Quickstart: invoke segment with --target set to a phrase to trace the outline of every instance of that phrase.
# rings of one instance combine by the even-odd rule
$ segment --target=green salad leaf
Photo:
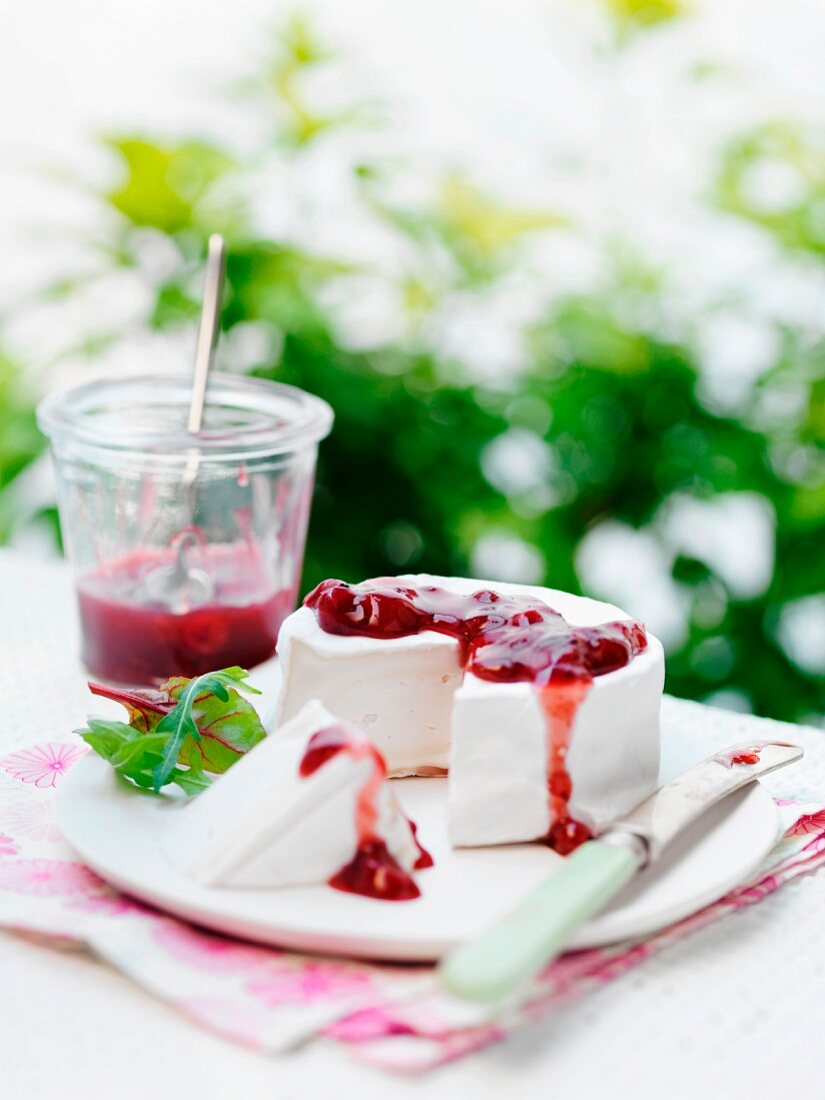
[[[195,794],[207,787],[213,775],[225,772],[237,759],[265,737],[266,733],[255,708],[238,690],[259,694],[257,690],[247,683],[248,672],[236,666],[208,673],[192,679],[178,677],[168,680],[156,691],[127,691],[89,684],[92,693],[118,701],[127,709],[129,723],[101,718],[90,718],[85,728],[76,731],[92,749],[109,762],[118,773],[141,787],[157,792],[168,783],[175,783],[188,794]]]

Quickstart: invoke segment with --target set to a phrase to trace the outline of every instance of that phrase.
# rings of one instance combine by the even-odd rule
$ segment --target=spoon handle
[[[197,341],[193,386],[187,428],[191,432],[199,431],[202,423],[207,382],[217,342],[224,280],[225,247],[222,235],[214,234],[209,239],[205,288]]]

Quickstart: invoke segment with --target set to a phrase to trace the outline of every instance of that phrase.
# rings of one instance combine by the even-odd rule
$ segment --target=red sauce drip
[[[727,750],[715,755],[713,759],[728,768],[738,765],[748,766],[758,764],[760,760],[760,754],[762,750],[762,746],[756,745],[743,749],[735,749]]]
[[[370,772],[358,794],[356,804],[356,822],[357,846],[354,858],[329,880],[329,885],[340,890],[384,900],[408,900],[420,896],[420,891],[411,876],[398,864],[376,832],[378,815],[377,798],[387,772],[383,757],[367,738],[341,725],[323,728],[312,735],[299,765],[299,774],[303,777],[310,776],[337,754],[346,753],[356,760],[367,758],[373,763]],[[418,842],[416,825],[410,821],[409,825],[419,853],[414,869],[423,869],[433,865],[433,858]]]
[[[304,778],[312,775],[329,760],[340,753],[350,751],[351,743],[354,739],[352,734],[342,726],[330,726],[317,731],[311,737],[299,765],[299,775]]]
[[[394,859],[381,839],[374,839],[359,846],[352,861],[333,876],[329,881],[329,885],[339,890],[384,900],[411,900],[420,896],[420,891],[413,879]]]
[[[572,781],[566,765],[566,757],[569,746],[571,732],[576,713],[590,686],[590,679],[585,678],[544,685],[539,689],[541,701],[548,722],[548,785],[552,823],[546,839],[547,844],[562,855],[567,855],[592,836],[587,826],[570,817],[568,807],[572,792]]]
[[[416,823],[408,818],[414,841],[417,847],[419,854],[414,865],[414,869],[418,870],[430,868],[434,865],[434,861],[431,855],[421,844],[418,839],[418,831]]]
[[[568,815],[572,786],[565,760],[575,714],[594,677],[604,675],[628,664],[648,644],[643,625],[634,621],[617,621],[593,627],[573,627],[562,615],[534,596],[506,595],[485,588],[469,595],[459,595],[435,586],[410,587],[391,577],[352,586],[337,580],[324,581],[304,601],[314,611],[320,627],[328,633],[390,639],[412,635],[427,629],[450,636],[460,643],[463,667],[481,679],[499,682],[529,681],[539,690],[548,725],[548,793],[553,823],[545,842],[564,855],[590,837],[588,828]]]
[[[732,758],[732,764],[737,765],[753,765],[759,763],[759,753],[757,749],[756,751],[749,751],[735,754]]]

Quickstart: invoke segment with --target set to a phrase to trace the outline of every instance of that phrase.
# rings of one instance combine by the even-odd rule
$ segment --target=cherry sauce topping
[[[570,818],[568,810],[572,789],[566,758],[573,721],[594,677],[606,674],[626,665],[648,645],[644,627],[636,621],[617,621],[590,627],[574,627],[545,602],[531,596],[502,594],[488,588],[463,596],[432,585],[407,586],[395,578],[380,578],[352,586],[336,579],[322,582],[303,602],[313,611],[320,626],[327,633],[388,639],[409,636],[429,629],[458,640],[464,669],[484,680],[500,682],[528,681],[538,688],[548,723],[548,788],[552,825],[545,842],[565,855],[591,836],[585,825]]]
[[[339,890],[384,900],[402,901],[415,899],[420,896],[420,891],[413,879],[394,859],[383,840],[375,838],[359,845],[352,860],[329,880],[329,885]]]
[[[763,746],[758,745],[741,749],[734,749],[726,750],[715,755],[713,759],[728,768],[738,765],[741,766],[751,766],[760,763],[760,756]]]
[[[300,777],[309,777],[337,754],[346,753],[356,760],[368,758],[372,766],[369,774],[358,794],[356,802],[356,822],[357,846],[354,858],[329,880],[329,885],[340,890],[385,900],[409,900],[420,896],[420,891],[411,876],[399,865],[376,832],[378,815],[377,798],[387,772],[383,757],[367,738],[342,725],[335,725],[316,731],[310,739],[299,765]],[[416,826],[410,821],[411,832],[419,853],[414,869],[423,869],[433,865],[432,857],[418,842]]]

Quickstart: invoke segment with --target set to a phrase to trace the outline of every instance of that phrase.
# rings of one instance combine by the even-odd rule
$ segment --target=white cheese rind
[[[318,626],[313,612],[304,607],[286,620],[278,643],[284,677],[278,720],[285,720],[313,695],[368,734],[385,757],[391,775],[424,774],[449,765],[449,824],[451,840],[455,845],[470,846],[530,840],[545,834],[551,824],[547,782],[547,724],[535,689],[528,683],[500,684],[462,675],[457,641],[433,632],[389,640],[327,634]],[[648,647],[626,667],[596,678],[575,716],[567,761],[573,785],[571,814],[598,829],[652,793],[659,780],[659,711],[664,679],[664,654],[659,640],[649,635]],[[631,618],[616,606],[555,590],[476,580],[419,575],[400,578],[416,586],[432,584],[462,594],[485,588],[540,598],[577,627]]]
[[[546,834],[552,822],[547,783],[548,729],[538,692],[528,683],[495,684],[468,675],[455,697],[448,814],[450,839],[455,846],[475,846],[533,840]],[[573,785],[569,813],[598,831],[614,818],[627,812],[654,791],[658,783],[660,748],[659,714],[664,678],[664,655],[659,641],[649,635],[648,647],[627,666],[594,679],[577,712],[572,726],[566,764]]]
[[[299,766],[310,737],[318,730],[341,723],[316,700],[312,700],[290,722],[259,744],[185,808],[167,837],[166,850],[170,860],[203,885],[222,887],[282,887],[326,882],[354,857],[358,842],[355,820],[357,796],[374,765],[370,758],[355,759],[345,752],[334,756],[309,776],[300,777]],[[378,818],[376,832],[398,863],[411,871],[419,853],[409,823],[400,811],[387,782],[383,783],[377,797]]]
[[[365,732],[383,755],[391,775],[425,774],[445,770],[448,765],[453,696],[463,676],[456,641],[431,631],[405,638],[387,640],[327,634],[318,626],[313,611],[303,607],[287,618],[280,631],[278,648],[282,672],[282,687],[275,719],[277,726],[293,717],[309,698],[317,698],[342,719]]]

